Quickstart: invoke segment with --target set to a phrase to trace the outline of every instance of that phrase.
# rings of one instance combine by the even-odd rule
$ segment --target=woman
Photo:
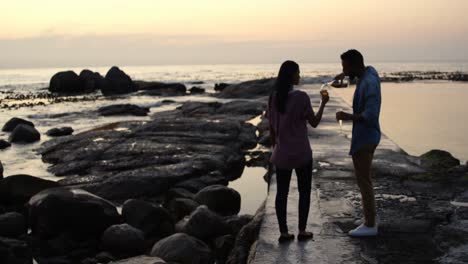
[[[292,61],[285,61],[281,66],[277,78],[274,90],[270,96],[266,116],[269,120],[270,128],[270,135],[273,151],[270,161],[276,168],[277,191],[275,204],[278,221],[281,234],[278,242],[282,242],[294,239],[294,235],[288,232],[286,217],[287,201],[292,171],[294,169],[297,175],[299,194],[299,229],[298,240],[303,240],[313,238],[313,233],[306,231],[307,220],[309,211],[312,176],[312,152],[308,138],[307,127],[307,121],[314,129],[320,123],[325,105],[329,101],[328,93],[321,93],[321,102],[317,115],[312,109],[309,96],[305,92],[293,89],[293,85],[298,85],[300,77],[299,65]]]

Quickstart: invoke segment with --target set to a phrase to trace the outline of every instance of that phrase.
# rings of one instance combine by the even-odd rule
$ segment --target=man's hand
[[[346,121],[353,120],[352,114],[346,113],[342,111],[340,111],[336,113],[336,119],[337,121],[341,120]]]
[[[343,83],[344,77],[345,79],[345,74],[343,73],[341,73],[336,76],[335,77],[333,83],[329,84],[333,87],[338,88],[347,87],[347,85]]]

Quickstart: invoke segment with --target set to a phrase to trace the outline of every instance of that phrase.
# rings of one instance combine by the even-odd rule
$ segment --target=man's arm
[[[338,112],[336,115],[336,119],[345,121],[362,122],[368,122],[373,120],[377,118],[379,114],[380,110],[380,98],[378,88],[378,84],[373,82],[367,82],[363,88],[365,89],[365,102],[364,111],[359,114],[354,114],[343,112]]]

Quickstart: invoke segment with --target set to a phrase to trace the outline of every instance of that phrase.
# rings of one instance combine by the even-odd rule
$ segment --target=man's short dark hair
[[[354,49],[352,49],[347,51],[341,55],[341,59],[348,62],[352,65],[355,66],[364,67],[364,59],[361,53],[358,51]]]

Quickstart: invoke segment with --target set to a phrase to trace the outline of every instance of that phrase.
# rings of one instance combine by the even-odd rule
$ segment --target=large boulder
[[[101,89],[106,83],[106,81],[103,76],[101,76],[98,72],[94,72],[90,70],[86,69],[85,69],[80,72],[79,77],[81,79],[84,92],[85,91],[93,91]]]
[[[221,185],[212,185],[205,188],[201,190],[195,195],[194,200],[201,204],[208,206],[209,209],[223,216],[235,215],[239,213],[241,205],[241,197],[239,193],[235,190],[231,188]]]
[[[177,198],[168,202],[166,206],[170,212],[174,219],[179,220],[192,213],[199,205],[198,203],[191,199],[185,198]]]
[[[197,239],[186,234],[178,233],[157,242],[153,247],[151,252],[151,256],[156,256],[161,258],[168,262],[174,262],[182,264],[210,264],[214,263],[214,258],[212,257],[212,253],[209,247],[203,242]]]
[[[76,73],[72,71],[62,71],[64,72],[59,72],[52,76],[49,86],[49,92],[60,93],[70,94],[79,93],[83,93],[83,85],[82,81]]]
[[[126,223],[143,231],[143,232],[147,238],[161,238],[165,237],[174,233],[174,223],[168,211],[164,208],[158,205],[155,205],[141,200],[131,199],[125,202],[122,209],[122,215]]]
[[[104,231],[101,242],[101,247],[108,252],[112,253],[113,256],[126,257],[136,256],[144,253],[145,249],[145,240],[144,235],[142,231],[131,226],[127,224],[120,224],[111,226]]]
[[[25,241],[23,241],[12,239],[0,237],[0,263],[9,264],[32,264],[33,262],[32,251]]]
[[[15,143],[32,143],[40,140],[40,133],[33,127],[28,125],[20,124],[14,129],[9,138],[10,142]]]
[[[73,128],[69,127],[61,127],[59,128],[53,128],[47,131],[46,134],[51,137],[55,137],[71,135],[73,132],[74,131]]]
[[[117,67],[113,66],[114,67],[110,68],[105,77],[106,83],[102,88],[101,86],[101,92],[105,95],[114,95],[131,93],[136,91],[136,86],[128,75]]]
[[[128,104],[118,104],[116,105],[112,105],[99,108],[98,111],[101,115],[105,116],[124,115],[145,116],[149,113],[149,108],[140,107],[136,105]]]
[[[21,124],[28,125],[32,127],[34,127],[34,125],[32,122],[19,118],[13,117],[15,118],[12,118],[3,126],[2,131],[7,132],[12,132],[16,127],[17,126]]]
[[[142,255],[143,256],[139,256],[131,258],[121,260],[113,262],[110,262],[110,264],[165,264],[166,262],[160,258],[158,257],[154,257]]]
[[[426,168],[432,171],[443,171],[459,165],[460,165],[460,161],[452,156],[449,152],[435,149],[428,152],[420,156],[421,160],[421,165]]]
[[[5,204],[23,204],[29,201],[31,197],[44,190],[60,186],[57,182],[51,181],[28,175],[13,175],[8,177],[7,177],[0,181],[0,203]]]
[[[139,81],[135,82],[137,85],[139,90],[143,90],[147,91],[143,94],[151,95],[160,96],[176,96],[185,95],[187,91],[186,87],[184,84],[178,83],[170,83],[154,82],[150,82]]]
[[[219,95],[222,98],[249,98],[261,96],[266,96],[270,94],[274,86],[276,79],[274,78],[270,78],[268,79],[264,79],[248,81],[237,84],[229,85],[222,89]]]
[[[190,91],[191,94],[200,94],[205,93],[205,89],[200,87],[195,86],[191,88]]]
[[[214,87],[214,90],[218,92],[221,92],[222,91],[231,84],[225,83],[216,83]]]
[[[0,140],[0,150],[6,149],[7,148],[11,146],[11,142],[10,144],[8,141],[1,139]]]
[[[15,212],[9,212],[11,213],[7,213],[0,215],[0,236],[7,237],[15,238],[25,234],[27,233],[27,227],[25,219],[23,215]]]
[[[104,230],[110,226],[120,222],[120,217],[115,206],[110,202],[83,190],[79,189],[53,188],[41,192],[32,197],[29,202],[29,222],[33,235],[43,238],[48,238],[57,236],[63,233],[71,234],[76,237],[85,238],[89,237],[94,238],[99,238]]]
[[[230,229],[228,225],[224,223],[222,218],[218,215],[207,208],[206,206],[202,205],[197,208],[191,215],[186,217],[177,224],[177,231],[182,232],[195,237],[204,241],[209,241],[219,236],[225,235],[230,233]]]

